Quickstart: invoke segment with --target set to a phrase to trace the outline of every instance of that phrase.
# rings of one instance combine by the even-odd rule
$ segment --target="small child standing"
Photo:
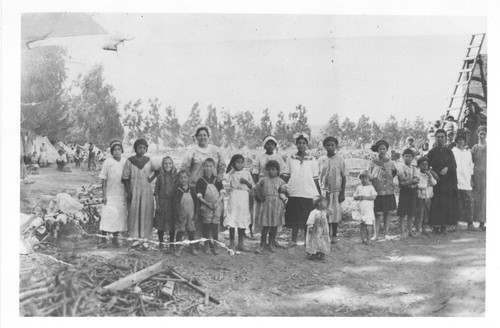
[[[362,244],[369,244],[373,229],[373,224],[375,220],[374,209],[374,201],[377,197],[377,193],[373,186],[371,185],[368,172],[366,170],[360,173],[359,178],[362,184],[357,187],[355,192],[353,196],[354,200],[358,201],[358,209],[359,219],[361,220],[360,227],[360,232]]]
[[[203,237],[209,240],[211,232],[213,242],[205,241],[205,253],[210,255],[210,250],[212,246],[214,255],[219,255],[218,234],[218,227],[220,223],[220,219],[223,209],[223,200],[225,193],[222,182],[216,179],[214,172],[216,164],[214,159],[208,157],[203,164],[203,177],[198,180],[196,186],[197,197],[200,204],[200,215],[203,225]]]
[[[197,204],[197,198],[195,188],[189,186],[189,179],[187,171],[181,170],[178,174],[178,186],[174,193],[174,207],[175,229],[177,231],[176,240],[177,242],[182,241],[184,232],[187,232],[190,241],[195,240],[195,231],[194,216]],[[197,248],[199,244],[191,244],[191,251],[194,256],[198,254]],[[181,250],[180,245],[176,245],[175,256],[179,257]]]
[[[265,248],[268,234],[269,232],[269,248],[270,252],[275,252],[275,240],[278,226],[284,225],[284,212],[285,206],[284,202],[286,201],[285,190],[286,183],[279,176],[280,165],[277,161],[271,160],[266,163],[265,167],[267,172],[267,176],[263,178],[257,183],[256,189],[256,199],[259,204],[255,222],[256,227],[262,227],[261,238],[261,242],[259,248],[257,249],[257,253],[261,253]]]
[[[327,152],[327,154],[320,157],[318,161],[319,171],[319,183],[321,190],[322,196],[326,198],[328,203],[329,220],[329,225],[331,236],[331,243],[337,243],[337,233],[338,225],[341,220],[342,209],[341,204],[345,199],[346,175],[346,167],[344,159],[339,155],[336,152],[338,145],[338,141],[336,138],[329,136],[323,140],[323,145]]]
[[[176,180],[176,170],[172,158],[167,156],[162,159],[162,164],[159,170],[159,176],[155,184],[154,194],[156,203],[156,212],[153,225],[158,231],[158,236],[161,250],[163,248],[164,236],[165,231],[169,231],[169,241],[172,243],[175,239],[175,224],[173,208],[174,206],[174,192],[176,188],[175,178]],[[173,245],[170,245],[170,251],[174,251]]]
[[[235,154],[231,159],[226,171],[227,175],[226,178],[229,185],[229,197],[227,215],[224,221],[224,226],[229,226],[230,238],[230,243],[229,248],[235,250],[235,229],[238,229],[238,250],[246,252],[250,252],[250,249],[244,245],[244,237],[246,228],[248,228],[251,223],[250,206],[250,194],[255,186],[253,182],[252,177],[249,171],[243,170],[245,160],[243,156],[239,154]]]
[[[383,217],[385,235],[388,235],[389,221],[389,213],[396,210],[396,203],[394,193],[395,191],[394,178],[398,173],[393,161],[386,157],[390,145],[384,140],[379,140],[376,144],[371,147],[371,150],[378,153],[378,157],[371,161],[367,169],[370,175],[370,180],[378,194],[374,204],[374,210],[376,215],[374,229],[374,236],[371,240],[378,240],[380,226],[382,215]]]
[[[313,260],[317,259],[323,261],[325,258],[325,254],[329,254],[330,250],[330,236],[327,216],[328,200],[322,196],[318,196],[313,200],[314,208],[309,215],[307,222],[306,249],[309,259]]]
[[[417,164],[420,170],[418,173],[419,180],[418,185],[416,209],[415,221],[415,225],[417,232],[421,232],[422,234],[427,235],[427,233],[425,230],[425,226],[428,222],[429,215],[432,197],[433,197],[433,186],[437,185],[438,176],[436,173],[429,169],[429,159],[425,156],[418,159]]]
[[[417,198],[417,186],[419,181],[417,168],[412,165],[414,158],[414,151],[408,148],[403,151],[403,156],[404,164],[398,172],[398,177],[400,189],[399,200],[397,214],[399,218],[400,239],[405,239],[404,226],[404,218],[407,217],[407,228],[409,238],[414,236],[412,231],[414,216],[415,218],[415,209]]]

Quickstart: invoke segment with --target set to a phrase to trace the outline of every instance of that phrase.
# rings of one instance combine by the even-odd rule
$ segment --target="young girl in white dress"
[[[230,248],[235,249],[235,229],[238,229],[238,244],[237,249],[248,253],[250,250],[244,243],[245,228],[248,228],[251,223],[251,215],[249,205],[250,194],[255,185],[249,171],[243,169],[245,160],[243,156],[239,154],[235,154],[231,159],[226,171],[227,175],[226,180],[229,185],[228,189],[229,197],[227,215],[224,221],[224,226],[229,226],[230,238]]]
[[[307,225],[306,244],[306,251],[310,260],[325,260],[325,254],[329,254],[330,250],[330,237],[327,213],[328,203],[327,199],[321,196],[316,196],[313,201],[314,207],[315,209],[310,212],[306,225]]]

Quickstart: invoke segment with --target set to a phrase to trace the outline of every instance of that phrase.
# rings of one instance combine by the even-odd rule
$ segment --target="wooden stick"
[[[175,271],[174,269],[170,268],[170,273],[179,279],[184,279],[183,283],[190,287],[201,295],[204,296],[209,294],[205,291],[194,285],[185,278]],[[220,304],[220,301],[211,296],[208,296],[209,300],[216,304]]]
[[[167,260],[163,260],[153,265],[145,268],[144,269],[134,273],[104,287],[105,289],[123,290],[136,284],[168,268],[167,264]]]
[[[20,301],[22,301],[26,299],[31,297],[36,296],[47,293],[49,290],[49,288],[47,287],[44,287],[36,289],[26,291],[22,293],[20,293],[20,298],[19,296]]]

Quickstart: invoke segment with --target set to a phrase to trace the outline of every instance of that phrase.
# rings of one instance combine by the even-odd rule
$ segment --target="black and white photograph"
[[[489,65],[499,65],[489,57],[490,33],[487,1],[457,3],[464,8],[461,14],[444,14],[441,7],[428,13],[337,12],[325,3],[326,10],[308,11],[279,11],[169,10],[127,9],[116,2],[102,11],[50,6],[42,10],[18,6],[7,34],[17,42],[16,61],[12,63],[12,86],[3,78],[3,94],[16,101],[7,108],[2,105],[2,146],[12,142],[8,155],[2,150],[2,179],[10,179],[2,186],[2,207],[9,207],[9,217],[2,211],[2,240],[2,286],[9,285],[10,316],[23,317],[400,317],[482,318],[496,317],[488,301],[498,273],[498,261],[488,264],[488,270],[495,270],[486,292],[486,233],[495,234],[486,218],[494,209],[487,169]]]

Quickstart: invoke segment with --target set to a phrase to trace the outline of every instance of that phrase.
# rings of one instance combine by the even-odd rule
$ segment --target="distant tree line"
[[[157,98],[153,99],[130,101],[121,108],[113,93],[114,87],[104,81],[103,74],[103,66],[99,64],[95,66],[86,74],[82,74],[68,86],[64,86],[67,78],[65,65],[66,53],[61,47],[39,47],[23,53],[21,103],[21,129],[40,135],[45,135],[53,142],[60,140],[81,143],[92,142],[105,147],[113,138],[124,139],[130,142],[140,137],[144,138],[157,147],[161,145],[172,148],[186,147],[192,144],[194,128],[203,122],[212,129],[211,143],[218,146],[230,148],[254,148],[261,147],[261,141],[266,135],[274,134],[278,140],[281,148],[287,148],[293,145],[294,141],[293,135],[298,132],[311,133],[306,107],[299,104],[288,116],[281,110],[277,115],[277,120],[273,122],[267,108],[263,110],[259,118],[251,111],[241,111],[234,113],[224,110],[219,110],[213,105],[207,106],[203,121],[198,101],[193,105],[185,122],[180,122],[177,116],[176,109],[169,105],[163,106]],[[320,130],[320,135],[311,139],[311,147],[318,147],[325,136],[332,135],[338,137],[343,147],[362,148],[379,139],[386,139],[393,147],[402,145],[408,136],[414,137],[417,142],[425,139],[427,128],[430,123],[418,116],[412,121],[405,119],[399,121],[392,115],[383,123],[377,123],[364,114],[356,122],[346,118],[341,122],[338,114],[334,113]]]

